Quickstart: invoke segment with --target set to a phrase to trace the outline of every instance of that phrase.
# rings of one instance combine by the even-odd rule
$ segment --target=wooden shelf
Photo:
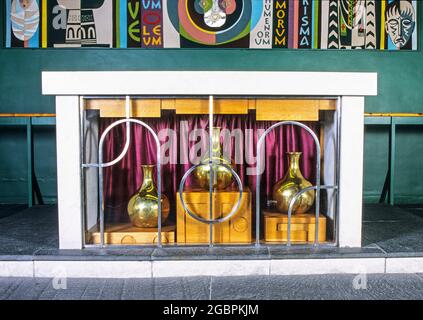
[[[120,245],[154,244],[156,244],[158,240],[158,232],[157,228],[138,228],[129,223],[124,224],[120,223],[114,224],[106,225],[104,234],[105,244]],[[162,228],[162,244],[175,243],[175,225],[164,225]],[[90,244],[100,244],[100,233],[97,226],[95,226],[86,233],[86,242]]]
[[[288,215],[269,210],[263,210],[264,222],[264,240],[267,242],[287,242],[288,219]],[[291,241],[296,243],[299,242],[310,243],[314,242],[315,238],[316,217],[315,217],[314,213],[306,213],[302,214],[293,214],[291,217]],[[322,242],[326,241],[326,217],[320,214],[318,221],[319,221],[318,230],[318,241]]]

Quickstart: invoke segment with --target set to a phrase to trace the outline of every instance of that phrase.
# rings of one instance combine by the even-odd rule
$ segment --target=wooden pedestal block
[[[124,245],[151,244],[156,244],[158,241],[158,235],[157,228],[138,228],[129,223],[130,224],[113,224],[105,227],[105,244]],[[175,225],[162,226],[162,242],[163,244],[175,242]],[[87,233],[87,243],[94,244],[100,244],[100,233],[97,226],[96,226]]]
[[[243,191],[240,208],[237,211],[229,220],[219,223],[213,225],[213,243],[249,243],[252,241],[251,210],[251,193],[248,189]],[[176,195],[177,203],[177,243],[205,244],[209,243],[210,231],[209,223],[203,223],[194,219],[183,209],[179,195]],[[187,207],[199,216],[203,218],[209,219],[210,214],[209,207],[209,192],[201,190],[188,190],[183,193],[183,197]],[[228,215],[238,201],[239,191],[219,191],[213,193],[213,220]]]
[[[276,213],[273,211],[269,211],[263,210],[264,222],[264,227],[265,241],[270,242],[282,242],[287,241],[288,235],[287,231],[288,229],[288,218],[287,214]],[[314,242],[315,238],[315,221],[316,221],[314,213],[308,213],[304,214],[296,214],[291,216],[291,242]],[[319,216],[318,237],[319,242],[323,242],[326,241],[326,217],[321,215]]]

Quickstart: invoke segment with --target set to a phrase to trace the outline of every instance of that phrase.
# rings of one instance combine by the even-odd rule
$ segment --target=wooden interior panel
[[[247,114],[249,107],[249,101],[246,99],[214,99],[214,114]],[[176,99],[175,104],[176,114],[209,114],[209,99]]]
[[[265,241],[272,242],[283,242],[287,241],[288,235],[288,218],[286,214],[277,213],[273,211],[263,210],[265,235],[264,233]],[[314,242],[315,236],[316,219],[314,213],[305,213],[303,214],[294,214],[291,218],[291,242]],[[321,215],[319,216],[318,237],[318,242],[326,242],[326,226],[327,220],[325,216]]]
[[[247,190],[243,192],[243,194],[240,207],[231,219],[224,221],[213,226],[213,239],[214,243],[250,243],[252,234],[251,191]],[[209,240],[210,229],[208,224],[202,223],[192,218],[183,208],[178,194],[176,195],[177,203],[177,243],[186,243],[207,244]],[[203,218],[209,219],[209,195],[208,191],[199,190],[194,189],[183,193],[184,200],[188,208]],[[213,193],[213,219],[220,218],[228,214],[236,203],[239,195],[238,191],[222,191]]]
[[[86,109],[95,109],[100,110],[100,117],[108,118],[109,117],[126,117],[125,108],[125,100],[119,99],[88,99],[85,104]],[[132,99],[131,101],[130,116],[133,117],[141,117],[139,118],[150,117],[157,118],[161,116],[161,99]]]
[[[256,108],[256,99],[248,99],[248,109],[251,110],[255,110]]]
[[[252,230],[251,197],[251,192],[244,192],[240,207],[233,217],[223,223],[214,225],[220,227],[216,229],[214,234],[216,243],[240,243],[251,242]],[[238,192],[232,192],[229,194],[225,192],[219,192],[215,194],[215,201],[217,205],[215,207],[217,217],[221,218],[229,214],[238,199]]]
[[[278,121],[285,120],[308,121],[318,121],[319,117],[319,110],[336,110],[336,100],[321,99],[249,99],[214,99],[214,114],[247,114],[249,110],[256,110],[256,120],[263,120]],[[161,117],[161,109],[166,110],[176,110],[176,114],[208,114],[209,110],[209,103],[208,99],[180,99],[168,98],[158,99],[131,99],[131,117]],[[93,109],[100,110],[100,117],[125,117],[125,99],[89,99],[85,101],[85,109]]]
[[[132,226],[130,223],[116,223],[114,224],[109,224],[105,226],[105,232],[104,236],[105,244],[118,245],[129,245],[150,244],[154,244],[158,242],[158,228],[140,228]],[[164,225],[162,228],[162,244],[175,243],[175,225]],[[94,226],[90,231],[86,233],[86,241],[90,244],[101,244],[101,235],[98,226]]]
[[[336,100],[331,100],[326,99],[322,100],[318,100],[319,102],[319,110],[336,110],[337,102]]]
[[[299,100],[277,99],[258,99],[256,102],[256,119],[260,121],[280,121],[285,120],[308,121],[319,121],[319,107],[320,103],[319,100]]]
[[[176,99],[161,99],[161,109],[164,110],[175,110],[175,105]]]

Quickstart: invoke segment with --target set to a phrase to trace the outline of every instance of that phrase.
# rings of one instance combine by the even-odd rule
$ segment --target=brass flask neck
[[[222,148],[220,142],[220,133],[221,128],[219,127],[212,127],[212,155],[215,157],[220,157],[222,153]]]
[[[155,190],[155,187],[153,179],[153,170],[155,166],[156,165],[142,165],[143,173],[143,182],[140,188],[140,191],[147,190],[145,191],[150,191]]]
[[[289,175],[292,177],[297,177],[295,176],[302,177],[302,174],[300,168],[299,161],[302,153],[300,152],[288,152],[289,162]]]

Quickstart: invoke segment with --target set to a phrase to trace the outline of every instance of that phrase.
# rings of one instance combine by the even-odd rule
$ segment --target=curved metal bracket
[[[161,199],[161,165],[160,142],[158,136],[151,127],[141,120],[127,118],[125,119],[117,120],[108,126],[104,131],[101,136],[99,144],[98,157],[99,161],[97,165],[99,172],[99,196],[100,218],[100,241],[101,247],[104,247],[104,206],[103,183],[103,168],[111,166],[120,161],[125,155],[128,149],[125,147],[122,153],[115,159],[107,163],[103,163],[103,147],[104,141],[109,132],[115,127],[123,123],[134,123],[145,127],[153,136],[156,143],[157,151],[156,155],[157,157],[157,177],[158,199]],[[161,201],[158,201],[158,246],[162,247],[161,226]],[[130,141],[130,135],[128,134],[126,143],[129,145]]]
[[[311,190],[317,190],[318,186],[311,186],[303,189],[296,193],[292,199],[291,200],[288,207],[288,219],[287,236],[288,234],[287,241],[287,246],[291,246],[291,221],[292,211],[295,203],[300,196],[304,193]],[[315,236],[314,245],[318,245],[318,238],[319,216],[318,211],[316,211],[315,220]],[[321,185],[320,184],[319,189],[333,189],[338,190],[338,186],[332,185]],[[316,207],[318,205],[317,201],[316,203]]]
[[[108,167],[113,165],[119,162],[126,154],[129,148],[130,142],[130,122],[126,122],[126,139],[125,144],[123,149],[120,153],[118,157],[106,163],[94,163],[84,164],[81,166],[86,167],[100,167],[98,166],[104,167]],[[125,108],[126,110],[126,119],[130,119],[130,97],[126,96]]]
[[[316,148],[316,191],[315,208],[316,216],[319,217],[320,191],[321,186],[320,183],[320,161],[321,153],[320,144],[318,138],[314,132],[307,126],[302,123],[295,121],[283,121],[275,124],[268,128],[260,137],[257,144],[257,154],[256,177],[256,246],[260,246],[260,219],[261,215],[260,204],[260,198],[261,168],[261,150],[264,143],[265,139],[269,132],[278,127],[286,125],[292,125],[300,127],[306,130],[312,137],[314,141]],[[288,234],[290,237],[290,233],[288,230]]]

